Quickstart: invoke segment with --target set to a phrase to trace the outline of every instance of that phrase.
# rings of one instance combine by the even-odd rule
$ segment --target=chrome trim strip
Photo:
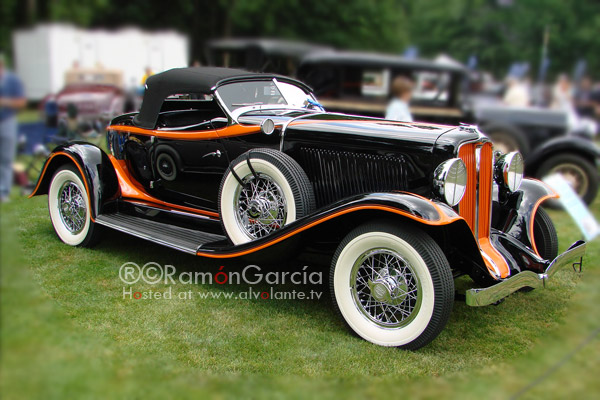
[[[487,305],[495,303],[522,288],[527,287],[537,288],[545,286],[546,281],[554,275],[559,270],[567,266],[580,264],[580,261],[585,254],[586,248],[586,243],[580,240],[572,244],[567,251],[561,254],[552,261],[543,273],[536,273],[532,271],[523,271],[494,285],[487,288],[479,288],[466,290],[466,304],[474,307]]]

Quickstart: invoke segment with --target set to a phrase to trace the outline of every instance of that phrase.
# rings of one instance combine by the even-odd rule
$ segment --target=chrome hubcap
[[[355,305],[365,317],[380,326],[388,328],[396,328],[404,326],[411,322],[419,312],[422,298],[421,286],[416,274],[410,264],[396,252],[388,249],[371,249],[362,254],[357,260],[353,266],[350,279],[350,285]]]
[[[76,184],[71,181],[67,181],[62,186],[58,193],[58,203],[60,216],[63,223],[70,233],[77,234],[81,232],[85,226],[87,206],[85,198],[82,192]]]
[[[244,186],[239,188],[234,198],[235,202],[237,222],[244,233],[251,239],[259,238],[267,235],[285,225],[287,214],[287,205],[281,188],[269,177],[259,173],[257,177],[250,175],[243,179]]]

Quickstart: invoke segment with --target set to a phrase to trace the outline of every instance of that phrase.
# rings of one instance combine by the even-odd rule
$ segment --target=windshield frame
[[[300,86],[288,81],[278,81],[277,78],[271,78],[267,79],[258,79],[258,81],[273,82],[283,98],[288,104],[261,104],[242,106],[232,110],[228,108],[226,103],[221,96],[219,92],[220,87],[242,83],[243,81],[227,83],[214,89],[213,93],[224,111],[230,116],[233,121],[237,123],[240,116],[251,111],[270,110],[288,110],[295,111],[318,112],[322,112],[322,110],[317,110],[305,107],[300,107],[289,104],[290,99],[286,98],[281,88],[280,84],[286,84],[294,86],[306,93],[306,96],[315,102],[317,101],[313,93]],[[253,81],[257,81],[257,79],[253,79]]]

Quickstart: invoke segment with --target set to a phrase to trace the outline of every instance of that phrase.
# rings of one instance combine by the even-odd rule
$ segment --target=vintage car
[[[103,129],[110,120],[124,112],[125,94],[123,90],[122,72],[101,68],[93,68],[89,69],[78,68],[69,70],[65,74],[65,85],[63,89],[54,95],[47,96],[40,104],[40,110],[48,110],[47,103],[53,101],[56,105],[56,115],[59,124],[67,124],[71,118],[79,123],[86,123],[98,128]]]
[[[48,159],[32,196],[47,194],[50,218],[58,238],[71,246],[90,246],[98,239],[100,228],[107,227],[201,257],[269,259],[285,260],[310,248],[317,249],[330,263],[330,284],[333,304],[351,330],[367,340],[380,345],[416,349],[432,341],[446,325],[455,300],[454,279],[468,274],[479,287],[465,291],[467,305],[480,306],[496,303],[521,288],[539,288],[562,267],[580,264],[586,246],[584,241],[575,242],[565,253],[558,255],[558,239],[552,222],[540,204],[557,195],[541,182],[523,178],[523,159],[517,151],[496,158],[490,141],[475,127],[400,122],[325,112],[306,85],[291,78],[220,68],[199,67],[168,70],[149,78],[140,112],[116,117],[108,128],[109,155],[91,144],[73,143],[57,148]]]
[[[416,120],[448,124],[470,123],[477,124],[480,130],[492,139],[496,150],[506,153],[519,150],[525,159],[525,172],[527,176],[540,178],[553,173],[561,174],[586,203],[590,204],[597,195],[599,182],[598,165],[600,150],[590,139],[594,132],[587,132],[587,125],[573,123],[567,112],[536,107],[509,107],[487,95],[476,93],[471,89],[468,70],[460,64],[443,58],[432,61],[424,59],[411,59],[393,55],[351,51],[311,52],[304,57],[298,69],[297,78],[313,87],[321,102],[328,110],[372,116],[383,117],[390,97],[390,83],[398,74],[412,79],[415,85],[411,102],[411,112]]]
[[[315,44],[289,40],[258,38],[223,38],[208,41],[205,48],[205,58],[207,65],[212,66],[239,68],[254,72],[266,72],[280,74],[288,76],[294,76],[301,61],[307,54],[317,51],[326,51],[331,49],[325,46]]]

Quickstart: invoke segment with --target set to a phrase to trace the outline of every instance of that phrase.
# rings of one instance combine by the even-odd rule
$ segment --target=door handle
[[[221,157],[221,153],[220,150],[216,150],[216,151],[208,153],[201,157],[204,158],[210,156],[212,156]]]

